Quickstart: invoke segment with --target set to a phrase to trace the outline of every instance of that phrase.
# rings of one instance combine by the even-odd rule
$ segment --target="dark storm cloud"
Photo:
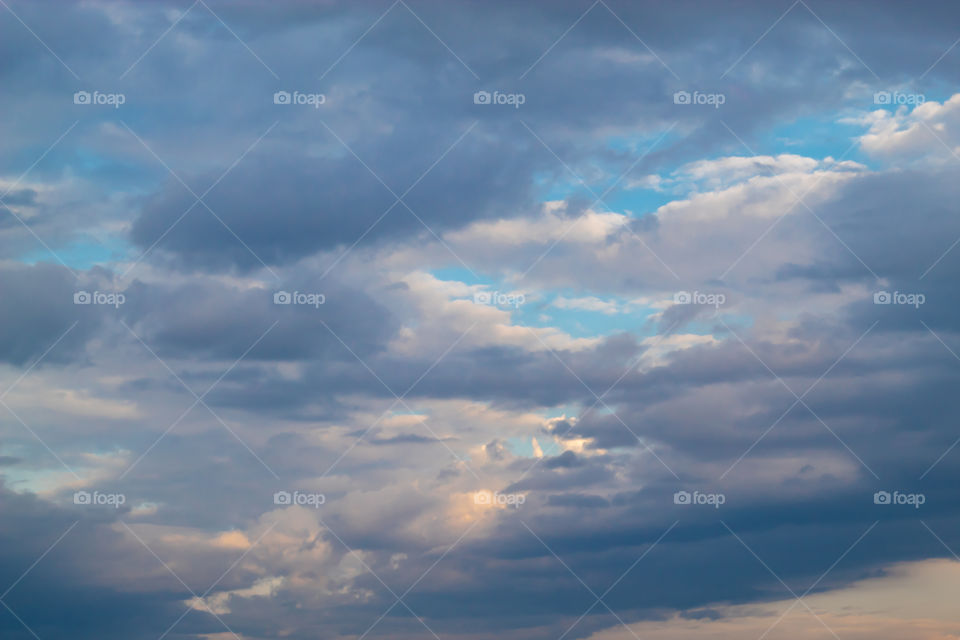
[[[0,360],[17,365],[23,365],[42,356],[49,349],[44,362],[61,363],[80,357],[85,344],[104,320],[107,310],[74,304],[74,293],[83,290],[84,281],[78,281],[67,269],[47,264],[34,265],[7,264],[0,266],[0,281],[3,295],[0,305]]]
[[[513,146],[464,140],[399,203],[395,200],[419,179],[410,170],[425,171],[445,152],[435,144],[422,144],[418,140],[444,138],[450,146],[467,128],[422,130],[422,125],[371,145],[368,141],[355,142],[358,154],[374,164],[375,177],[352,155],[339,151],[336,158],[311,159],[289,155],[285,148],[276,154],[258,154],[232,172],[204,200],[221,220],[200,205],[164,238],[162,248],[180,253],[190,262],[217,260],[209,253],[223,254],[221,259],[248,267],[259,266],[258,258],[274,265],[341,245],[350,245],[364,236],[370,241],[436,233],[464,225],[474,219],[498,215],[513,208],[531,208],[527,157]],[[173,182],[162,194],[148,203],[133,229],[133,240],[146,248],[162,236],[196,200],[178,183]],[[337,144],[326,131],[315,132],[328,143]],[[231,237],[231,231],[245,241],[250,250]],[[212,184],[218,175],[212,175],[198,182]]]
[[[51,640],[73,638],[93,640],[105,633],[136,639],[154,638],[183,612],[182,600],[190,596],[175,579],[162,577],[155,559],[132,539],[125,539],[109,526],[124,514],[108,512],[86,513],[81,509],[56,506],[30,495],[15,493],[0,482],[0,584],[4,585],[4,601],[7,606],[0,614],[0,627],[5,638],[25,639],[40,636]],[[138,573],[141,581],[138,589],[131,589],[127,580]],[[216,628],[205,624],[208,631]]]
[[[123,308],[124,316],[138,334],[162,356],[169,355],[191,359],[238,359],[245,354],[250,361],[314,360],[319,357],[355,360],[343,348],[336,336],[340,336],[358,355],[365,356],[380,351],[396,329],[396,321],[387,309],[365,292],[356,290],[332,279],[314,282],[307,279],[278,284],[275,289],[242,289],[213,282],[189,283],[173,287],[156,284],[136,283],[127,290],[128,303]],[[275,295],[284,292],[316,295],[315,304],[275,304]]]

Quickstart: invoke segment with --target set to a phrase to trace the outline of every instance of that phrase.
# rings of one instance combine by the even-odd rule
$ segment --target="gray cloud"
[[[217,3],[199,4],[120,79],[186,7],[121,4],[70,6],[13,2],[35,37],[14,19],[0,23],[0,71],[8,87],[0,227],[0,358],[13,415],[0,419],[0,589],[7,589],[75,520],[80,523],[3,599],[40,638],[157,638],[219,577],[207,603],[243,638],[357,637],[393,604],[395,591],[438,634],[557,639],[595,599],[562,563],[601,594],[645,551],[651,551],[604,599],[623,621],[714,616],[718,603],[756,603],[784,598],[788,592],[722,524],[727,523],[794,590],[801,593],[874,522],[880,522],[818,588],[828,592],[898,563],[947,555],[920,518],[957,549],[955,393],[960,364],[954,288],[959,254],[948,250],[957,237],[955,168],[924,148],[919,160],[852,150],[859,167],[783,170],[784,181],[806,193],[818,170],[830,178],[805,197],[818,219],[767,174],[781,166],[768,160],[698,178],[687,163],[750,155],[737,136],[760,154],[839,155],[867,126],[838,122],[874,110],[873,90],[913,86],[942,101],[958,78],[949,57],[913,83],[954,42],[955,6],[808,2],[837,38],[801,3],[756,43],[789,5],[718,3],[598,4],[567,33],[589,3],[398,3],[327,75],[321,75],[391,5]],[[508,314],[471,301],[476,286],[609,298],[641,310],[598,321],[539,301]],[[624,181],[605,198],[624,224],[604,235],[588,222],[553,241],[596,197],[624,172]],[[423,637],[426,629],[400,605],[384,617],[370,637]],[[70,500],[77,488],[122,491],[129,502],[120,510],[85,509]],[[194,609],[169,636],[191,639],[227,631],[213,615]],[[123,91],[129,100],[120,110],[72,104],[74,90]],[[875,490],[923,491],[922,511],[873,504]],[[724,291],[730,304],[720,308],[670,303],[677,290]],[[680,89],[724,92],[722,110],[673,104]],[[272,104],[274,90],[324,92],[322,109]],[[599,605],[569,633],[577,639],[619,623]],[[125,292],[121,308],[72,303],[80,289]],[[480,89],[524,93],[523,108],[473,104]],[[680,490],[724,493],[722,509],[674,504]],[[277,491],[318,492],[326,497],[321,509],[276,504]],[[477,490],[524,494],[522,506],[482,509]],[[10,215],[14,211],[74,270],[34,260],[43,245]],[[273,304],[278,290],[324,294],[323,306]],[[925,295],[921,306],[873,304],[878,290]],[[3,637],[34,637],[12,614],[0,608]],[[186,583],[185,589],[120,522],[128,523]],[[541,227],[545,200],[564,200],[566,209]],[[652,174],[663,180],[662,192],[628,185]],[[77,81],[36,38],[46,41],[83,79]]]

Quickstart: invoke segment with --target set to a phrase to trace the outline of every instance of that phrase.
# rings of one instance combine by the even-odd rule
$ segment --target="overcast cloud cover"
[[[944,2],[753,2],[245,1],[75,2],[0,0],[0,638],[14,640],[580,639],[809,638],[945,640],[960,637],[960,425],[960,303],[960,7]]]

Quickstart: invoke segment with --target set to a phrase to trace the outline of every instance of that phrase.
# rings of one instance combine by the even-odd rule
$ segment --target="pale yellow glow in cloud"
[[[46,384],[40,379],[21,382],[7,400],[7,403],[15,409],[25,411],[38,407],[69,415],[84,417],[113,419],[118,420],[143,418],[143,414],[134,402],[112,400],[95,396],[84,390],[59,387]]]
[[[960,563],[946,560],[930,560],[921,562],[896,564],[888,568],[884,576],[861,581],[835,591],[810,596],[804,599],[817,618],[803,605],[790,600],[755,605],[715,606],[710,609],[721,614],[722,618],[690,620],[676,615],[664,621],[643,622],[631,625],[632,633],[622,626],[607,629],[591,635],[589,640],[633,640],[638,636],[647,640],[741,640],[745,639],[786,640],[829,639],[838,636],[844,640],[954,640],[960,637],[960,609],[957,605],[957,594],[960,590]]]

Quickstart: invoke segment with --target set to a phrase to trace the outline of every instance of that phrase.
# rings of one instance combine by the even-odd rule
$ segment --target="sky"
[[[960,7],[933,1],[516,2],[161,0],[150,2],[0,0],[0,579],[0,637],[12,640],[437,640],[960,639],[956,594],[960,585],[960,405],[960,245]]]

